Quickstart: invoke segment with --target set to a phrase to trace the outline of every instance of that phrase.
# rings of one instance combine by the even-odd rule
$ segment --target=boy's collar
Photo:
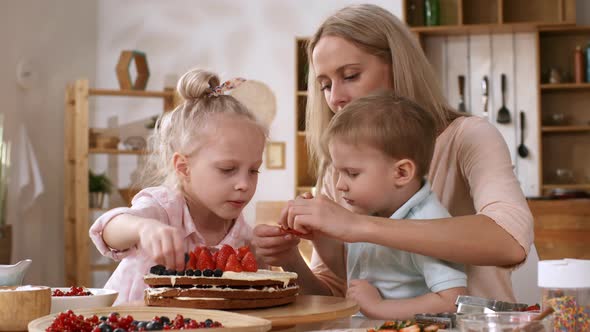
[[[390,216],[390,219],[405,219],[409,213],[411,209],[418,205],[428,197],[431,191],[430,184],[426,179],[422,179],[422,186],[418,191]]]

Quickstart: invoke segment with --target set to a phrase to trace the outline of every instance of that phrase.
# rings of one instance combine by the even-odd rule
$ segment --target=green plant
[[[110,193],[113,187],[112,183],[104,173],[100,174],[96,174],[89,170],[89,192],[95,192]]]

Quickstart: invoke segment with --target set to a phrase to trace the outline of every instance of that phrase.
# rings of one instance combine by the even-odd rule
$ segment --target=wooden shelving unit
[[[294,193],[296,196],[304,192],[311,192],[316,183],[316,179],[314,173],[310,167],[306,139],[306,130],[305,121],[307,97],[307,63],[306,46],[307,38],[297,38],[295,46],[296,53],[295,76],[296,80],[295,84],[296,88],[295,95],[295,123],[296,127],[295,130],[296,134],[295,141],[295,188]]]
[[[164,111],[172,109],[177,100],[173,88],[168,88],[162,91],[113,90],[89,88],[89,80],[82,79],[69,84],[66,89],[65,114],[65,166],[64,215],[65,266],[66,284],[78,286],[92,286],[91,273],[95,271],[113,271],[118,264],[92,264],[90,252],[90,241],[88,233],[91,224],[90,213],[103,212],[107,209],[89,209],[89,190],[88,177],[89,163],[88,158],[89,154],[134,155],[144,155],[146,151],[89,148],[89,97],[96,96],[126,97],[137,98],[159,98],[163,100],[163,107]]]
[[[539,64],[539,102],[540,108],[539,115],[542,125],[540,134],[540,184],[544,195],[550,194],[553,189],[560,189],[590,191],[590,144],[590,82],[578,83],[568,82],[568,78],[573,76],[574,50],[577,45],[585,48],[590,41],[590,26],[573,26],[569,27],[541,27],[538,32]],[[551,68],[556,68],[560,70],[565,81],[561,83],[548,84],[548,74]],[[573,179],[569,179],[565,182],[556,175],[558,169],[571,171]],[[556,116],[560,121],[555,121]]]
[[[403,13],[407,23],[419,38],[435,35],[456,35],[502,33],[519,32],[535,32],[540,26],[571,25],[575,24],[576,10],[575,0],[540,0],[532,2],[525,0],[440,0],[440,26],[424,26],[424,0],[403,0]]]

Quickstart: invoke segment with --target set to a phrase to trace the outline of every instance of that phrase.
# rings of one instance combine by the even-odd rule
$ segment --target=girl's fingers
[[[253,240],[254,244],[257,248],[269,249],[278,248],[280,251],[284,248],[291,248],[297,245],[300,240],[290,234],[283,235],[285,236],[270,237],[256,238]]]
[[[269,237],[275,237],[283,235],[283,232],[282,232],[280,227],[278,226],[262,224],[259,224],[254,228],[253,233],[256,237],[264,238]]]
[[[184,256],[185,250],[184,239],[176,233],[177,236],[171,241],[173,241],[174,251],[176,265],[176,271],[180,271],[184,270],[185,265]]]
[[[294,220],[296,216],[302,215],[311,214],[313,210],[308,206],[293,205],[289,208],[288,215],[288,228],[295,229],[294,226]]]

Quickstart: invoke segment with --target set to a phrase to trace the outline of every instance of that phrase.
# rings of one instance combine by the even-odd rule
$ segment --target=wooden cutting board
[[[273,308],[233,311],[238,313],[266,319],[272,322],[273,328],[284,326],[288,326],[333,320],[350,316],[359,311],[359,306],[355,301],[344,298],[328,296],[306,295],[299,295],[293,303],[286,305]]]
[[[263,319],[225,311],[177,308],[149,307],[128,306],[126,307],[111,307],[73,310],[77,314],[85,315],[85,317],[95,315],[100,316],[108,314],[115,311],[124,316],[131,315],[137,320],[150,320],[155,316],[167,316],[172,319],[178,314],[182,315],[186,318],[190,318],[199,321],[210,319],[221,322],[224,328],[207,329],[207,331],[226,332],[234,331],[255,332],[265,332],[271,330],[271,322],[267,320]],[[29,323],[28,327],[29,331],[38,332],[43,332],[49,326],[50,326],[56,315],[52,314],[35,320]],[[201,331],[204,329],[188,329],[183,331]]]

